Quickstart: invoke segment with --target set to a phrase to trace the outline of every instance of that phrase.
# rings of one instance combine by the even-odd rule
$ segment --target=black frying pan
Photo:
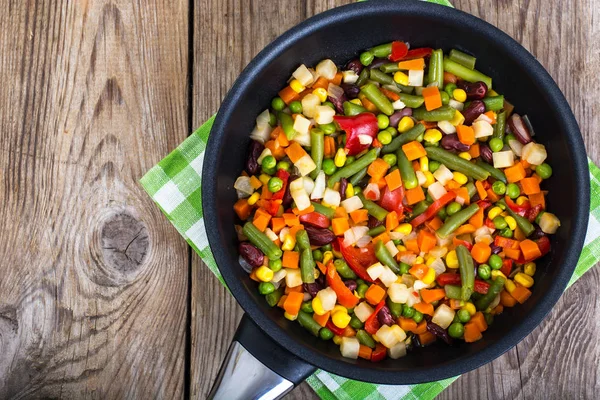
[[[491,361],[514,346],[540,323],[560,297],[575,267],[584,241],[589,211],[589,176],[584,145],[577,123],[566,100],[553,80],[532,55],[510,37],[491,25],[471,15],[446,7],[411,1],[370,1],[337,8],[311,18],[285,33],[259,53],[240,75],[221,106],[208,142],[203,171],[203,204],[210,245],[219,268],[229,288],[246,313],[236,335],[237,344],[229,352],[239,362],[224,365],[213,393],[215,397],[273,398],[300,382],[317,368],[357,380],[388,384],[411,384],[448,378],[471,370]],[[493,86],[516,106],[516,110],[529,116],[538,135],[535,139],[546,146],[555,175],[544,186],[550,191],[547,200],[548,206],[561,220],[562,226],[552,238],[552,252],[539,261],[531,298],[524,304],[504,311],[478,343],[450,346],[440,343],[411,352],[404,358],[377,363],[343,358],[337,346],[312,336],[296,323],[286,320],[279,308],[270,308],[257,290],[257,285],[239,265],[233,206],[237,196],[232,184],[245,166],[250,134],[258,114],[263,111],[299,64],[314,65],[322,59],[330,57],[339,65],[358,55],[360,51],[375,45],[397,39],[408,41],[413,47],[456,48],[477,56],[477,68],[493,78]],[[253,381],[278,387],[270,392],[260,383],[245,388],[238,383],[234,392],[227,392],[229,379],[247,372],[241,353],[254,364],[249,367],[255,374]],[[263,371],[256,359],[270,368]]]

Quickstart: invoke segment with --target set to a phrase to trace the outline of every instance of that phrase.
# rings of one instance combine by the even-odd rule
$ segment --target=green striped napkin
[[[172,152],[149,171],[140,181],[144,188],[179,232],[221,282],[225,284],[210,250],[204,224],[201,197],[201,176],[205,149],[214,120],[213,116]],[[320,370],[306,380],[322,399],[383,399],[387,400],[412,399],[433,399],[459,377],[451,378],[435,382],[413,385],[380,385],[351,380]],[[569,286],[600,260],[600,171],[592,161],[588,160],[591,183],[591,206],[588,230],[583,250],[574,274],[570,281]],[[451,6],[449,2],[442,0],[427,0],[436,3]]]

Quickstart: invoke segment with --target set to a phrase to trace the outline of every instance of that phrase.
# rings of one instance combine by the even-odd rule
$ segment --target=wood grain
[[[185,391],[185,352],[189,255],[187,246],[137,183],[141,175],[186,137],[187,125],[188,4],[165,1],[4,1],[0,15],[0,127],[0,200],[0,219],[5,223],[0,235],[0,398],[181,398]]]

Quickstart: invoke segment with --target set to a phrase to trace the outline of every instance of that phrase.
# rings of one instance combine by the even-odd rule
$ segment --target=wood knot
[[[145,260],[149,247],[149,240],[148,231],[144,223],[138,220],[128,213],[119,213],[113,215],[107,219],[101,229],[101,243],[102,255],[106,266],[118,271],[125,275],[127,275],[138,270]]]

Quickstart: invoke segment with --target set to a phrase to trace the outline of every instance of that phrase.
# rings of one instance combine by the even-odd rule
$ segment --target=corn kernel
[[[320,316],[325,314],[326,312],[323,307],[322,304],[321,300],[317,297],[314,297],[312,301],[312,307],[315,314],[320,315]]]
[[[422,173],[430,171],[429,170],[429,161],[427,156],[422,156],[424,157],[420,157],[419,162]]]
[[[420,280],[424,283],[428,285],[429,285],[434,282],[435,278],[435,269],[433,268],[429,268],[427,272],[423,278]]]
[[[342,312],[338,311],[338,312],[333,313],[331,318],[334,325],[338,328],[343,329],[347,327],[351,319],[350,315],[346,312]]]
[[[492,269],[491,274],[492,279],[494,279],[498,277],[499,276],[501,276],[506,279],[508,278],[499,270],[493,270]]]
[[[456,101],[463,102],[463,103],[466,101],[467,97],[466,92],[462,89],[455,89],[452,93],[453,97]]]
[[[296,244],[295,236],[294,238],[291,234],[286,234],[284,237],[284,242],[282,246],[282,250],[286,251],[290,251],[293,250]]]
[[[305,86],[302,85],[297,79],[293,79],[289,84],[293,91],[297,92],[295,93],[300,93],[305,90]]]
[[[491,220],[498,216],[502,213],[502,209],[501,208],[496,206],[497,207],[494,207],[488,211],[488,218]]]
[[[446,264],[448,268],[452,268],[454,269],[459,267],[459,265],[457,255],[455,250],[451,250],[453,251],[448,252],[446,256]]]
[[[250,205],[254,205],[260,198],[260,194],[257,192],[256,192],[248,198],[248,204]]]
[[[524,273],[519,272],[515,275],[514,280],[516,282],[527,288],[531,287],[534,283],[534,279],[530,276]]]
[[[346,161],[346,154],[343,148],[339,148],[335,155],[334,162],[335,166],[339,168],[343,167]]]
[[[348,198],[353,197],[355,193],[353,185],[350,183],[348,183],[346,190],[346,198]]]
[[[504,216],[506,223],[507,221],[508,226],[511,230],[515,230],[517,226],[516,220],[511,216],[509,215],[505,217]]]
[[[414,264],[423,264],[424,262],[424,261],[423,257],[419,256],[415,258]]]
[[[512,293],[516,288],[516,286],[512,280],[508,280],[508,278],[505,282],[504,287],[507,291],[508,293]]]
[[[347,309],[344,307],[338,304],[337,303],[331,311],[331,315],[335,314],[337,312],[342,312],[347,313]]]
[[[336,335],[333,337],[333,341],[336,345],[340,345],[342,341],[342,337],[338,335]]]
[[[316,88],[312,93],[316,95],[319,99],[322,103],[323,102],[327,101],[328,93],[327,95],[327,90],[323,88]]]
[[[529,201],[527,197],[523,196],[519,196],[516,200],[516,204],[518,205],[522,205]]]
[[[406,86],[408,86],[409,80],[408,75],[400,71],[397,71],[394,75],[394,81],[399,84]]]
[[[286,312],[285,311],[284,316],[285,318],[291,321],[295,321],[297,319],[298,315],[299,314],[293,315],[290,314]]]
[[[273,279],[274,273],[271,269],[265,266],[260,266],[256,271],[256,277],[263,282],[269,282]]]
[[[333,254],[332,251],[325,251],[323,254],[323,265],[327,265],[333,258]]]
[[[356,104],[357,105],[362,106],[362,103],[360,99],[359,98],[355,98],[355,99],[350,100],[350,103]]]
[[[405,235],[409,235],[412,231],[412,225],[409,223],[403,223],[398,226],[398,227],[394,229],[394,232],[400,233]]]
[[[399,252],[403,252],[407,251],[407,248],[405,246],[401,245],[397,245],[396,247]]]
[[[318,279],[321,273],[319,269],[317,268],[315,268],[313,274],[315,279]]]
[[[453,180],[460,184],[461,185],[465,185],[468,181],[468,177],[462,173],[460,172],[453,172]]]
[[[471,155],[467,152],[462,152],[458,154],[459,157],[465,159],[465,160],[470,161],[472,159]]]
[[[524,264],[524,273],[530,276],[534,276],[536,271],[536,264],[532,262],[531,262]]]
[[[432,144],[439,142],[442,138],[442,136],[441,132],[437,129],[429,129],[424,133],[423,140],[425,141]]]
[[[454,126],[456,126],[460,125],[464,123],[465,119],[463,115],[460,111],[456,110],[453,119],[449,122]]]
[[[430,256],[427,256],[425,261],[425,265],[430,266],[434,261],[435,263],[436,258],[432,256],[428,255]]]
[[[412,118],[407,116],[404,116],[400,121],[398,127],[398,132],[403,133],[414,127],[414,122]]]
[[[469,302],[465,304],[461,309],[464,309],[468,311],[471,316],[475,315],[476,311],[476,309],[473,303]]]
[[[265,174],[261,174],[259,177],[259,180],[264,184],[262,185],[267,185],[271,177],[269,175]]]
[[[424,171],[423,173],[425,176],[426,180],[425,184],[421,185],[425,188],[427,188],[434,183],[435,183],[435,178],[431,172],[429,171]]]

